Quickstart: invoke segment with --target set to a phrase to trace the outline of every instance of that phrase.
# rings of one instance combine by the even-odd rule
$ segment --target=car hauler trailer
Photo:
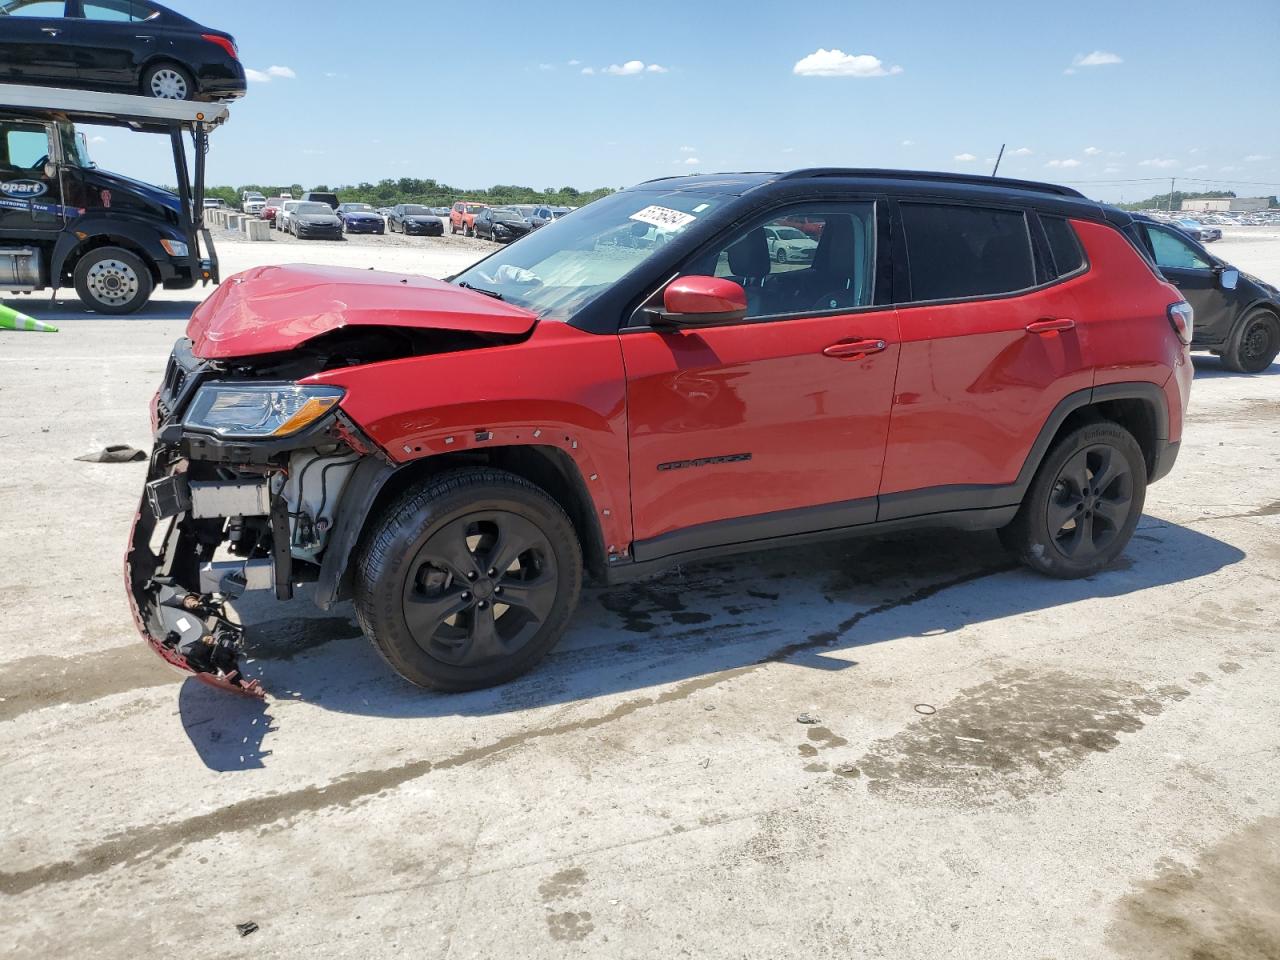
[[[0,84],[0,291],[30,292],[73,285],[85,306],[100,313],[123,314],[139,310],[156,286],[177,290],[219,281],[218,264],[212,240],[203,220],[204,173],[209,133],[229,117],[226,105],[14,84]],[[74,130],[77,123],[115,126],[140,133],[167,135],[171,140],[177,193],[98,169],[88,158],[85,140]],[[191,137],[193,160],[189,165],[184,133]]]

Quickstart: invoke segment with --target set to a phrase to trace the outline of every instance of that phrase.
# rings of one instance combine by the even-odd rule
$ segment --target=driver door
[[[1213,342],[1225,339],[1229,331],[1232,315],[1227,295],[1221,290],[1212,257],[1174,229],[1151,223],[1139,222],[1140,229],[1144,230],[1155,261],[1166,278],[1177,287],[1193,309],[1195,322],[1195,339],[1204,342]]]
[[[54,125],[28,120],[7,119],[0,117],[0,235],[30,240],[32,234],[54,234],[61,230],[63,223],[59,178],[47,176],[44,168],[48,159],[56,154],[53,148]]]
[[[0,0],[0,82],[21,83],[31,82],[50,83],[73,86],[77,75],[74,49],[67,32],[66,5],[64,0]]]
[[[877,283],[877,260],[888,257],[874,200],[809,203],[772,212],[756,223],[727,234],[683,266],[681,275],[715,275],[741,284],[747,293],[748,317],[732,324],[674,329],[650,326],[644,309],[620,335],[626,371],[635,558],[645,560],[714,545],[742,542],[874,521],[898,355],[897,324],[886,283]],[[820,235],[812,263],[778,264],[770,254],[767,235],[782,219],[806,217]]]

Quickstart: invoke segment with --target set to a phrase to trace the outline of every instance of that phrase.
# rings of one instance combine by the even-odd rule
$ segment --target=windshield
[[[477,213],[481,211],[485,208],[483,204],[464,204],[464,211],[467,213]]]
[[[805,240],[810,239],[807,235],[795,228],[787,227],[775,228],[776,235],[779,239],[786,240]]]
[[[548,224],[457,275],[453,282],[500,294],[503,299],[532,310],[547,319],[566,319],[720,204],[721,197],[690,192],[655,193],[647,192],[619,192],[582,207],[573,217]]]
[[[324,203],[316,202],[302,202],[292,209],[297,214],[315,215],[320,214],[333,214],[333,209]]]
[[[403,215],[430,215],[430,211],[426,206],[420,205],[405,205],[403,208]]]
[[[371,212],[373,208],[369,204],[361,203],[351,203],[344,205],[345,212]]]
[[[266,199],[262,194],[253,192],[246,193],[246,201],[257,201]]]

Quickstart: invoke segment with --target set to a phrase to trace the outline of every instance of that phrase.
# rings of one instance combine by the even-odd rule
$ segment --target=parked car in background
[[[818,241],[811,236],[794,227],[782,225],[766,228],[765,235],[770,256],[779,264],[794,263],[812,263],[818,246]]]
[[[246,93],[246,79],[232,35],[210,28],[148,0],[0,0],[0,81],[119,92],[168,99],[213,101],[240,98]]]
[[[304,201],[290,199],[284,201],[278,211],[274,223],[274,225],[277,230],[288,232],[290,228],[290,221],[293,211]]]
[[[264,195],[256,191],[243,191],[241,198],[241,208],[244,213],[256,216],[260,215],[267,201]]]
[[[336,210],[340,203],[336,193],[330,192],[307,191],[302,194],[301,199],[313,202],[321,202],[327,204],[332,210]]]
[[[400,232],[406,235],[443,236],[443,221],[438,217],[431,214],[428,207],[418,204],[397,204],[392,210],[387,222],[387,227],[390,232]]]
[[[1169,222],[1171,226],[1192,239],[1202,243],[1212,242],[1221,239],[1222,233],[1220,228],[1207,225],[1191,218],[1180,218]]]
[[[342,222],[344,231],[349,234],[362,233],[385,234],[386,220],[376,212],[370,204],[355,202],[341,203],[335,212]]]
[[[333,209],[325,202],[301,200],[297,202],[290,212],[288,222],[289,232],[299,239],[342,239],[343,223]]]
[[[214,209],[226,209],[227,205],[223,199],[214,197],[205,197],[202,203],[203,208],[207,210]]]
[[[286,201],[293,198],[285,196],[277,196],[268,198],[259,214],[262,219],[266,220],[274,226],[278,215]]]
[[[533,230],[533,224],[513,207],[487,207],[475,215],[473,223],[473,235],[479,238],[487,239],[497,242],[508,242],[524,236]]]
[[[453,204],[449,216],[451,234],[461,233],[465,236],[474,236],[474,217],[486,208],[486,204],[466,201],[458,201]]]
[[[535,229],[545,225],[563,216],[569,212],[569,208],[565,207],[541,206],[535,206],[532,211],[531,217],[531,221]]]
[[[1270,367],[1280,353],[1280,290],[1216,257],[1182,231],[1137,213],[1135,217],[1141,238],[1163,275],[1178,288],[1194,310],[1193,350],[1207,350],[1221,357],[1223,365],[1236,372],[1258,373]]]
[[[157,654],[215,685],[238,686],[241,629],[220,585],[237,576],[286,599],[293,580],[310,579],[321,608],[351,597],[360,625],[387,663],[413,684],[459,692],[506,682],[534,668],[568,629],[587,573],[606,585],[652,575],[681,562],[913,527],[993,530],[1021,563],[1052,578],[1081,579],[1107,571],[1132,539],[1149,487],[1175,467],[1191,386],[1191,307],[1135,248],[1130,216],[1061,186],[976,176],[829,169],[660,179],[603,197],[581,215],[484,258],[445,282],[405,274],[309,265],[255,267],[200,304],[172,354],[156,401],[155,443],[125,566],[136,622]],[[812,264],[776,273],[763,230],[799,213],[820,228]],[[1161,577],[1170,560],[1143,549],[1139,578]],[[614,242],[640,228],[665,238],[629,247]],[[231,561],[207,572],[206,557],[236,551]],[[725,566],[747,578],[759,565]],[[379,335],[392,322],[405,336]]]
[[[447,206],[432,206],[428,208],[432,214],[441,218],[442,222],[448,218],[452,209]]]

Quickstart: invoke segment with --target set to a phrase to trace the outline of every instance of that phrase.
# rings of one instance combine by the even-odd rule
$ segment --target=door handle
[[[872,353],[883,351],[886,347],[886,341],[874,339],[862,339],[858,340],[838,342],[827,347],[822,351],[825,356],[841,359],[857,359]]]
[[[1047,318],[1028,324],[1025,329],[1028,333],[1040,334],[1070,330],[1074,328],[1075,320],[1068,318]]]
[[[56,28],[41,28],[41,32],[48,34],[51,36],[57,36],[60,32],[60,30]]]

